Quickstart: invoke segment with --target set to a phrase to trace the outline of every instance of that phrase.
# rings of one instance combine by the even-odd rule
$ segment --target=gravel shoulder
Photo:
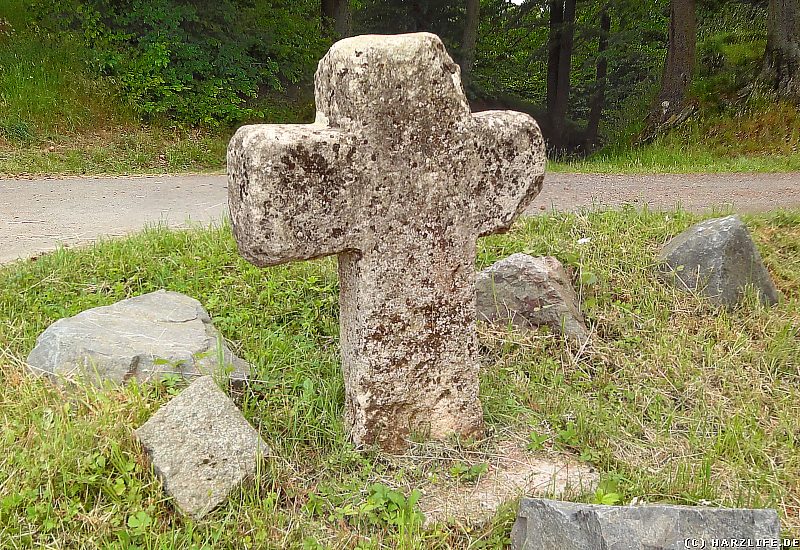
[[[227,178],[223,175],[187,175],[104,178],[33,179],[0,179],[0,264],[34,256],[61,246],[70,247],[88,243],[102,237],[122,236],[149,226],[161,224],[175,228],[184,228],[194,224],[218,223],[225,216],[227,208]],[[566,211],[584,208],[619,207],[626,204],[654,209],[671,209],[678,205],[696,213],[725,207],[743,213],[800,207],[800,173],[762,174],[601,175],[553,173],[546,176],[544,190],[525,213],[532,215],[550,209]]]

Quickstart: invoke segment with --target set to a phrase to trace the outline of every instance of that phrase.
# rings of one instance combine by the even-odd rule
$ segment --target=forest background
[[[0,0],[0,172],[9,175],[211,171],[223,169],[226,142],[237,125],[254,122],[308,122],[313,120],[313,74],[318,60],[337,38],[354,34],[428,31],[438,34],[462,69],[462,78],[473,109],[508,108],[529,112],[541,123],[556,169],[599,171],[779,171],[800,169],[798,106],[800,95],[800,11],[797,0],[468,0],[464,1],[284,0]]]

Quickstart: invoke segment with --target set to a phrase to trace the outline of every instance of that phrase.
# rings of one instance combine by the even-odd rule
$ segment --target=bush
[[[319,29],[318,3],[305,0],[203,0],[192,2],[184,0],[34,0],[33,9],[40,25],[54,31],[79,34],[92,53],[87,62],[95,72],[112,80],[123,97],[143,119],[166,118],[191,125],[218,126],[263,116],[258,100],[289,85],[298,83],[312,76],[316,61],[327,45]]]

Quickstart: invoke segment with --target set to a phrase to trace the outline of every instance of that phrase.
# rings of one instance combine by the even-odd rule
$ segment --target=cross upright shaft
[[[361,36],[338,41],[319,63],[315,84],[318,118],[312,125],[258,125],[239,128],[228,149],[229,198],[234,234],[242,254],[255,265],[265,266],[335,254],[339,256],[341,349],[346,391],[346,421],[356,444],[377,444],[389,451],[403,450],[410,434],[440,438],[453,434],[478,435],[483,427],[478,391],[478,362],[475,332],[474,266],[477,237],[504,231],[541,190],[545,160],[543,143],[536,121],[522,113],[496,110],[472,115],[460,84],[459,70],[435,35],[423,33],[391,36]]]

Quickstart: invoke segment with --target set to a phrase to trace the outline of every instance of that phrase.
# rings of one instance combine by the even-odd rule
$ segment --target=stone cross
[[[436,35],[421,33],[390,36],[359,36],[338,41],[320,62],[315,79],[317,118],[311,125],[255,125],[239,128],[228,147],[229,203],[234,234],[242,256],[259,267],[338,254],[340,285],[340,340],[346,392],[346,420],[352,440],[358,445],[377,445],[388,451],[402,451],[411,436],[441,439],[453,434],[478,436],[484,427],[478,392],[479,363],[476,344],[474,280],[477,237],[504,231],[541,190],[546,159],[540,130],[530,115],[509,111],[491,111],[472,114],[461,86],[459,70]]]

